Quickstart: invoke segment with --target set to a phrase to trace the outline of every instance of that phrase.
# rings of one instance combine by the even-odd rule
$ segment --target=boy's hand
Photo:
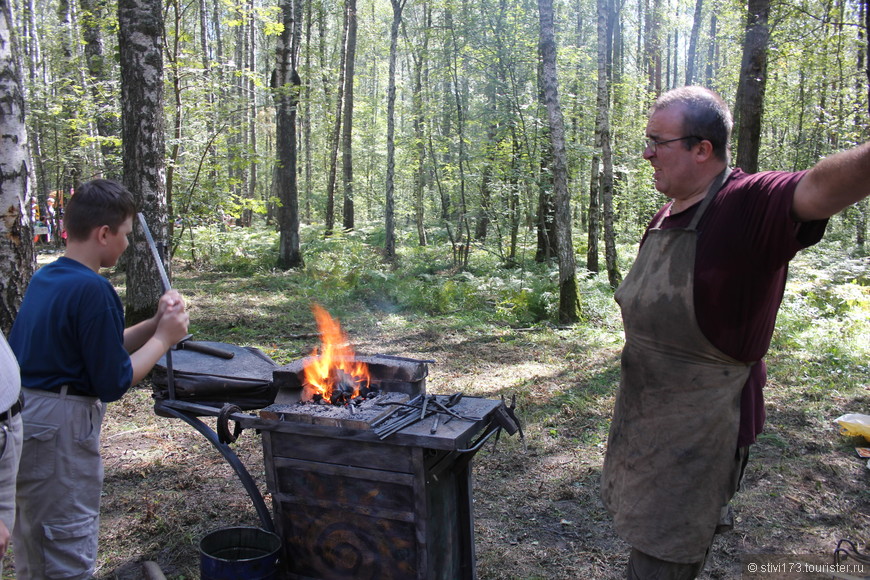
[[[180,305],[183,312],[185,308],[185,303],[183,298],[179,292],[173,288],[164,293],[159,300],[157,312],[155,317],[158,323],[168,308]]]
[[[168,348],[182,339],[188,334],[189,316],[185,309],[185,305],[179,294],[176,301],[168,297],[165,307],[162,306],[165,299],[173,290],[161,297],[161,305],[163,312],[158,311],[158,317],[157,328],[154,335],[163,342]]]

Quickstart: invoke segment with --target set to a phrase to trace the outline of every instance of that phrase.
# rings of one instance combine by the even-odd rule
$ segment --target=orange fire
[[[312,308],[321,336],[321,345],[319,349],[315,347],[311,354],[312,359],[305,367],[303,400],[310,400],[319,393],[325,401],[330,401],[336,389],[352,390],[352,395],[347,395],[347,399],[359,396],[361,387],[367,387],[370,381],[370,376],[367,363],[355,361],[355,354],[338,322],[331,317],[327,311],[314,303]]]

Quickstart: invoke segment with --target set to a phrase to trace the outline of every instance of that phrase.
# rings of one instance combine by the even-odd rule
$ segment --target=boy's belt
[[[19,399],[6,411],[0,414],[0,422],[4,422],[14,417],[21,411],[22,407],[21,400]]]
[[[52,392],[61,394],[65,393],[66,395],[75,396],[92,397],[96,397],[96,395],[76,388],[70,385],[62,385],[45,389],[43,389]]]

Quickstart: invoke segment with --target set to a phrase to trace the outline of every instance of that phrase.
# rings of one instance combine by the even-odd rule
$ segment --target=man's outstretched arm
[[[805,174],[795,190],[792,212],[794,218],[801,222],[826,219],[870,195],[870,141],[855,148],[835,154],[822,160]]]

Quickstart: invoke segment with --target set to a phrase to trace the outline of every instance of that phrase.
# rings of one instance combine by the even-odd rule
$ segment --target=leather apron
[[[622,311],[626,341],[621,357],[621,380],[609,435],[602,476],[602,500],[612,515],[618,535],[637,549],[662,560],[678,563],[702,562],[713,539],[721,508],[729,502],[737,487],[734,475],[740,415],[740,395],[752,366],[723,354],[701,332],[695,314],[693,289],[697,231],[699,221],[730,171],[726,169],[713,183],[688,228],[661,230],[660,221],[650,230],[634,264],[614,296]]]

